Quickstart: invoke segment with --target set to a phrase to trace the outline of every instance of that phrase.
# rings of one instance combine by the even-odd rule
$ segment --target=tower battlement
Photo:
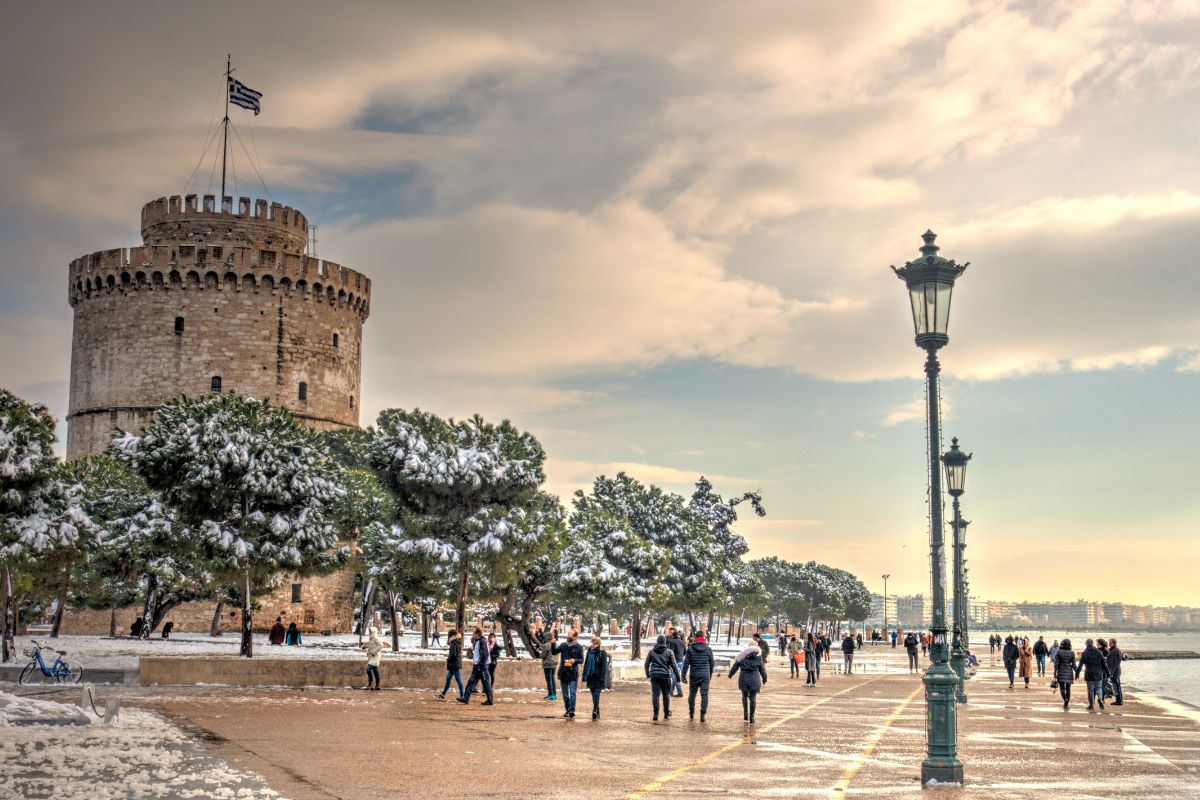
[[[226,196],[218,203],[217,196],[189,194],[158,198],[142,206],[141,227],[144,244],[151,245],[184,241],[221,245],[241,244],[298,255],[303,254],[307,244],[308,222],[304,214],[292,207],[265,200],[240,197]]]
[[[317,429],[358,425],[360,403],[362,326],[370,312],[371,280],[353,269],[304,254],[308,227],[307,217],[290,206],[242,197],[235,208],[231,196],[218,209],[214,195],[160,197],[142,207],[143,246],[94,251],[71,261],[68,267],[68,299],[74,315],[67,453],[71,457],[104,450],[114,429],[138,430],[159,405],[178,395],[233,390],[289,407],[303,423]]]

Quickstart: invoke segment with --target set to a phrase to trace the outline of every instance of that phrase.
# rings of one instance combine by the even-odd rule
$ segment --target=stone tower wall
[[[154,199],[141,210],[143,246],[94,252],[70,262],[67,297],[74,310],[67,451],[68,458],[104,451],[115,429],[139,431],[161,403],[181,394],[198,395],[212,391],[213,377],[220,377],[220,391],[234,390],[290,408],[302,423],[319,430],[358,425],[361,388],[361,332],[370,309],[371,280],[352,269],[305,255],[308,219],[296,209],[257,199],[225,197],[219,207],[213,195]],[[328,576],[304,578],[281,576],[278,590],[260,598],[255,627],[269,627],[278,614],[307,632],[351,629],[355,574],[346,570]],[[216,603],[188,603],[167,614],[180,631],[208,631]],[[65,614],[64,631],[107,633],[109,613],[74,610]],[[139,609],[122,609],[118,619],[125,632]],[[300,602],[293,602],[292,583],[301,583]],[[306,399],[300,399],[300,382],[306,383]],[[222,622],[227,628],[231,609],[226,609]]]
[[[157,199],[142,209],[144,246],[95,252],[73,261],[69,268],[69,297],[74,313],[67,454],[72,457],[104,450],[114,429],[138,430],[162,402],[183,393],[195,395],[211,391],[214,377],[220,377],[220,391],[233,390],[289,407],[306,424],[317,429],[358,425],[361,387],[361,331],[370,306],[370,279],[353,270],[302,254],[308,221],[293,208],[240,198],[238,213],[212,211],[214,198],[208,195],[198,207],[194,196]],[[300,397],[300,383],[306,384],[306,399]]]

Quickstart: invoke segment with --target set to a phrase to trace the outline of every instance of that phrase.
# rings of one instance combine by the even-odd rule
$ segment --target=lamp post
[[[965,685],[966,675],[966,652],[968,648],[966,637],[966,595],[963,568],[963,549],[965,545],[965,528],[968,523],[961,518],[959,497],[964,493],[966,467],[972,456],[959,449],[957,438],[953,438],[951,448],[940,458],[945,468],[947,491],[953,498],[953,559],[954,617],[951,661],[954,672],[958,675],[959,683],[956,689],[957,702],[965,704],[967,700]]]
[[[888,595],[887,586],[887,582],[890,577],[890,574],[884,574],[881,576],[884,583],[883,604],[883,626],[885,639],[888,639],[888,620],[887,599]]]
[[[921,778],[923,787],[934,781],[939,784],[962,784],[964,767],[957,757],[957,713],[954,693],[958,678],[949,666],[946,618],[941,478],[938,460],[940,448],[938,378],[940,366],[935,353],[949,342],[947,332],[952,292],[955,281],[967,267],[938,256],[934,233],[927,230],[923,236],[922,256],[900,268],[892,267],[897,276],[904,281],[909,292],[916,344],[927,352],[925,367],[927,388],[930,542],[932,582],[932,625],[933,643],[930,649],[931,665],[923,677],[926,693],[927,756],[922,765]]]

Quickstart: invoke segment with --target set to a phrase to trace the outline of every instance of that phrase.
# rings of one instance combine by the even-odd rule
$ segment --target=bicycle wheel
[[[83,668],[79,666],[73,667],[67,667],[63,664],[63,668],[56,674],[57,683],[76,684],[81,681],[83,673]]]
[[[36,663],[31,662],[25,666],[25,667],[21,673],[19,679],[19,684],[22,685],[29,683],[32,676],[37,667]],[[40,675],[40,670],[38,670],[38,671]]]

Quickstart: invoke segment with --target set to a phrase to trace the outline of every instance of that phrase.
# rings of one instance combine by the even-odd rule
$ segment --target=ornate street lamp
[[[951,662],[953,670],[960,677],[956,693],[958,702],[965,704],[967,700],[965,687],[966,673],[966,653],[968,649],[966,617],[967,600],[963,570],[963,549],[965,545],[965,528],[968,523],[961,518],[959,499],[965,490],[966,467],[972,456],[959,450],[957,438],[953,438],[951,449],[941,456],[946,476],[947,490],[953,499],[953,558],[954,617]]]
[[[881,576],[884,583],[883,606],[883,631],[885,639],[887,639],[889,635],[888,630],[888,622],[887,599],[888,595],[887,588],[887,582],[890,577],[890,574],[884,574]]]
[[[922,783],[962,784],[964,767],[957,757],[957,716],[954,692],[959,679],[949,666],[946,617],[941,477],[938,461],[940,449],[938,376],[940,368],[935,352],[948,343],[948,325],[952,291],[955,281],[967,267],[938,256],[934,233],[928,230],[923,236],[922,257],[893,269],[909,290],[916,342],[927,354],[925,369],[927,378],[930,540],[932,577],[932,625],[933,643],[930,651],[931,665],[923,678],[927,705],[927,756],[922,765]]]

